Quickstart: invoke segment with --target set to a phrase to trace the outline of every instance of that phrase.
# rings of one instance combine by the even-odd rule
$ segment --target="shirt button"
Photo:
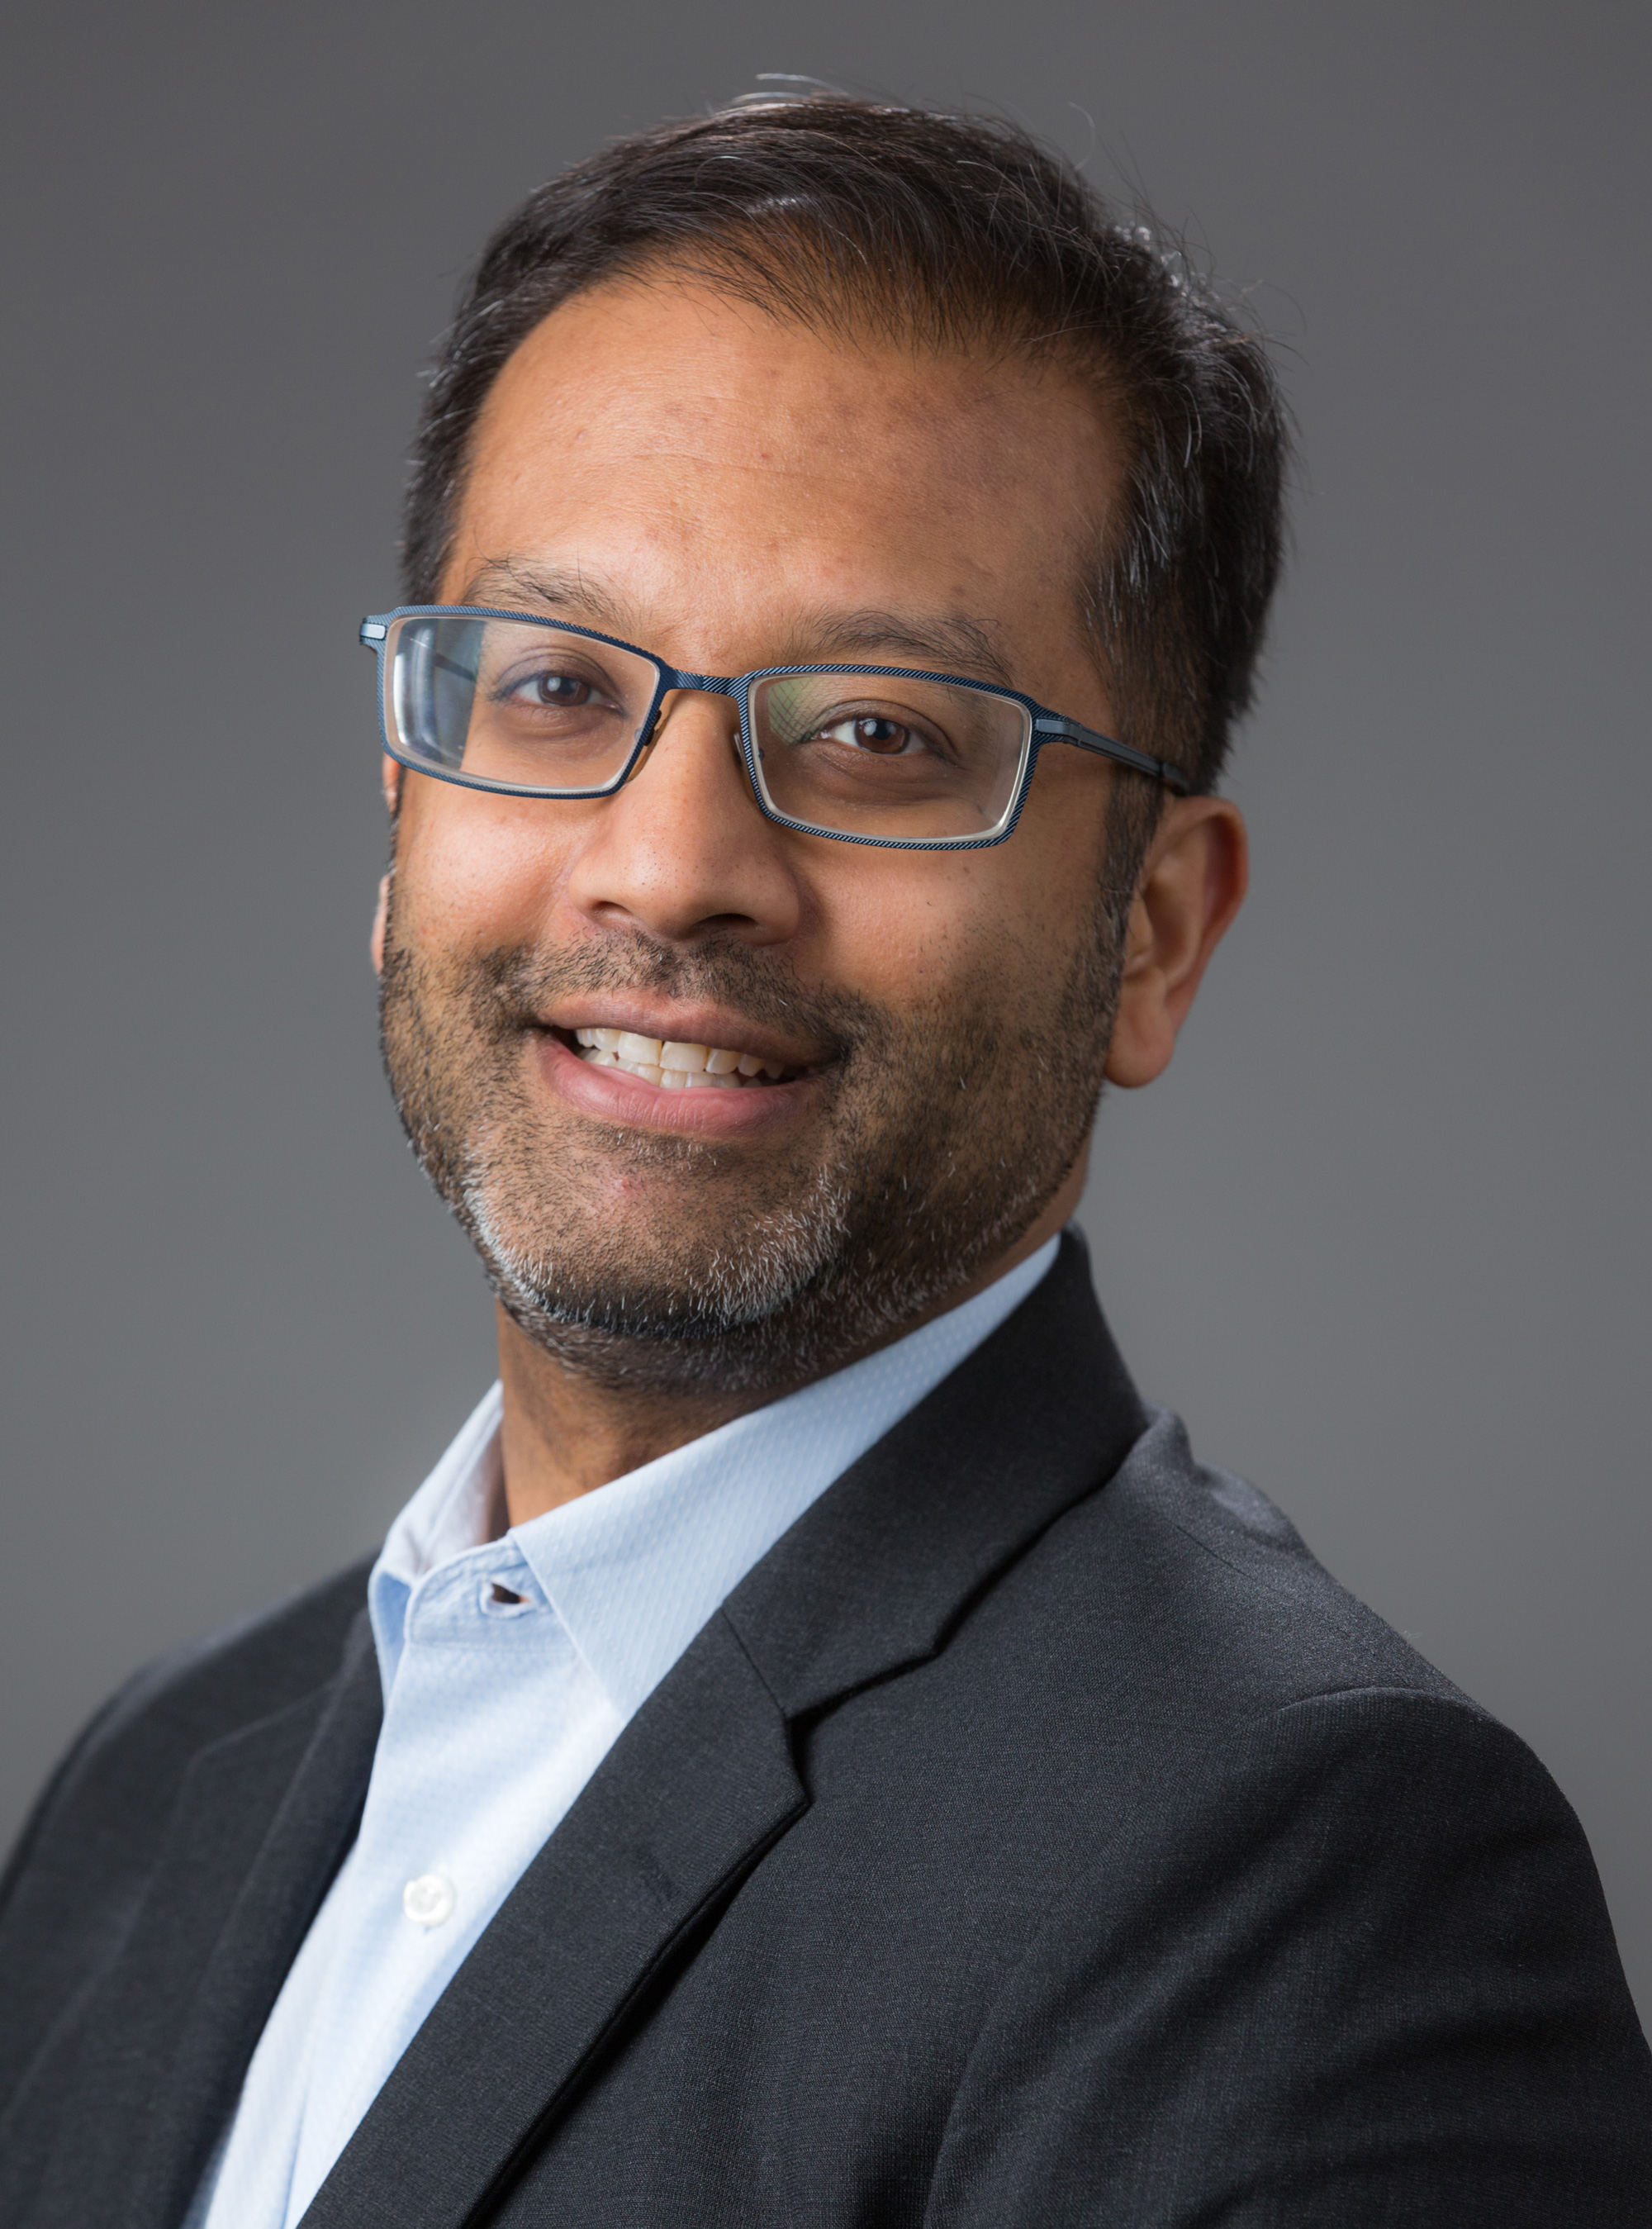
[[[444,1872],[432,1872],[408,1881],[401,1896],[405,1917],[421,1927],[431,1929],[441,1924],[451,1916],[457,1905],[457,1890],[451,1879]]]

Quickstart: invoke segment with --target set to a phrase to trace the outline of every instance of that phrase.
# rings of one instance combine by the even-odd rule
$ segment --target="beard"
[[[411,1148],[477,1248],[497,1300],[531,1341],[570,1369],[614,1390],[774,1397],[833,1370],[912,1326],[1028,1230],[1073,1169],[1093,1121],[1117,1001],[1129,890],[1098,876],[1092,913],[1071,952],[1024,951],[1012,935],[930,1007],[897,1011],[848,991],[807,986],[774,954],[715,935],[687,952],[635,933],[569,948],[433,954],[398,941],[393,886],[381,993],[381,1052]],[[549,1104],[533,1072],[542,1018],[574,997],[623,990],[713,1005],[828,1050],[810,1114],[774,1138],[719,1141],[610,1124]]]

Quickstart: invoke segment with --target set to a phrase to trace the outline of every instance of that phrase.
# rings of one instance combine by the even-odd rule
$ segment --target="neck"
[[[503,1397],[502,1445],[507,1522],[518,1525],[618,1478],[796,1388],[786,1385],[721,1393],[714,1386],[627,1388],[596,1379],[536,1345],[502,1308],[497,1311],[499,1361]],[[1020,1240],[955,1291],[861,1352],[872,1352],[967,1301],[1031,1256],[1062,1229],[1078,1204],[1085,1174],[1083,1156],[1055,1197]],[[838,1367],[862,1358],[857,1352],[840,1358]]]

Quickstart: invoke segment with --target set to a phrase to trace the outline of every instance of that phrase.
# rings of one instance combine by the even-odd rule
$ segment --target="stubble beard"
[[[495,1294],[528,1339],[576,1372],[618,1390],[776,1395],[820,1376],[909,1328],[1024,1235],[1066,1178],[1093,1121],[1117,998],[1124,922],[1120,893],[1098,887],[1094,910],[1060,973],[1008,939],[934,1011],[898,1013],[856,994],[804,987],[772,955],[727,939],[679,953],[639,935],[573,951],[503,950],[471,957],[422,954],[397,941],[393,889],[380,1003],[384,1063],[410,1147],[477,1248]],[[784,1036],[831,1049],[817,1083],[819,1109],[790,1143],[712,1141],[552,1113],[529,1080],[539,1017],[581,997],[618,989],[716,1005]],[[601,1206],[622,1172],[649,1200],[648,1212],[615,1218]],[[1004,985],[1013,980],[1021,995],[1010,1012]]]

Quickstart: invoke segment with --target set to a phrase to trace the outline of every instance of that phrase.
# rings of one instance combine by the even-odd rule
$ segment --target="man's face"
[[[764,819],[748,789],[728,699],[676,696],[637,776],[606,800],[509,800],[404,774],[383,973],[386,1056],[409,1135],[479,1246],[505,1307],[541,1346],[615,1380],[739,1387],[797,1382],[900,1330],[1006,1252],[1074,1178],[1100,1088],[1116,982],[1120,897],[1106,890],[1111,770],[1067,746],[1047,748],[1013,838],[984,851],[903,853],[794,833]],[[594,289],[552,314],[507,363],[483,414],[441,599],[548,613],[638,644],[682,670],[715,674],[834,658],[951,671],[1010,684],[1106,732],[1111,716],[1075,603],[1081,545],[1104,517],[1119,466],[1092,396],[1060,370],[821,339],[707,289],[664,280]],[[781,1073],[739,1088],[667,1089],[583,1059],[575,1032],[601,1027],[757,1057]]]

